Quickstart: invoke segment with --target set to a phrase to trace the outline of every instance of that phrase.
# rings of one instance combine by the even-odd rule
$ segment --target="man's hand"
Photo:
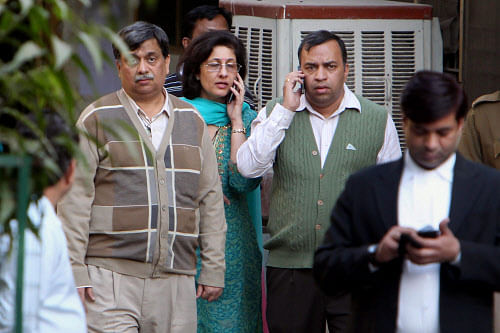
[[[200,297],[210,302],[215,300],[220,297],[223,291],[223,288],[204,285],[199,284],[197,289],[196,298]]]
[[[416,264],[422,264],[449,262],[455,260],[460,252],[460,243],[459,241],[448,227],[449,219],[447,218],[440,222],[439,227],[441,234],[436,238],[426,238],[416,235],[412,235],[416,241],[422,245],[422,248],[418,249],[411,246],[407,246],[407,252],[408,250],[407,258],[412,262]]]
[[[87,300],[93,302],[95,301],[95,297],[94,296],[92,287],[79,287],[81,288],[77,288],[77,290],[78,294],[86,312],[87,312],[86,303]]]
[[[297,83],[304,84],[304,75],[302,71],[297,71],[287,74],[283,87],[283,101],[282,106],[291,111],[295,111],[299,107],[300,103],[301,90],[295,91],[294,92],[294,88]]]
[[[403,233],[408,234],[413,237],[413,235],[417,232],[413,229],[399,226],[392,226],[387,232],[377,246],[377,250],[375,254],[375,260],[379,263],[384,263],[392,260],[398,257],[399,253],[398,251],[400,238]]]

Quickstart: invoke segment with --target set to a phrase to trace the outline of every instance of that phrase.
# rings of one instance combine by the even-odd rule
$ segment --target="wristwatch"
[[[368,257],[369,263],[375,266],[379,266],[380,264],[381,263],[377,261],[375,257],[378,246],[378,244],[373,244],[367,247],[368,254]]]

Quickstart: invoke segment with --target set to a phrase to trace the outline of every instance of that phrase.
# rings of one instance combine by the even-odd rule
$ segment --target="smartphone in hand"
[[[408,234],[405,233],[401,234],[398,247],[398,251],[400,255],[404,255],[406,252],[406,245],[409,244],[414,247],[417,248],[422,248],[422,244],[417,241],[412,237]]]
[[[226,104],[230,104],[234,98],[234,94],[232,90],[231,89],[226,97]],[[237,91],[238,89],[237,87],[234,83],[232,87],[236,89]]]
[[[234,94],[231,89],[226,97],[226,104],[230,104],[234,98]],[[237,87],[234,84],[233,83],[233,88]]]
[[[301,91],[301,94],[304,94],[305,92],[305,88],[304,84],[302,84],[298,82],[297,82],[294,88],[293,89],[294,92]]]
[[[303,79],[303,81],[304,83],[297,82],[293,89],[293,92],[296,92],[301,91],[301,94],[304,94],[305,92],[305,79]],[[297,68],[298,71],[302,71],[301,70],[300,64]]]
[[[432,228],[431,226],[426,226],[418,231],[417,233],[420,237],[429,238],[436,238],[440,235],[440,231]]]

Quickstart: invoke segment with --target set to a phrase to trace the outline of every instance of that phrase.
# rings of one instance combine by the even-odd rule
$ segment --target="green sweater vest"
[[[330,213],[349,175],[363,168],[376,163],[377,155],[384,142],[387,113],[382,107],[357,95],[361,105],[361,113],[354,109],[346,109],[339,117],[338,125],[323,168],[321,168],[321,159],[307,111],[297,112],[290,126],[287,130],[285,138],[277,149],[274,166],[274,173],[268,227],[271,237],[264,247],[269,250],[268,266],[286,268],[312,268],[314,252],[321,243],[329,224]],[[273,100],[268,107],[268,114],[277,101]]]

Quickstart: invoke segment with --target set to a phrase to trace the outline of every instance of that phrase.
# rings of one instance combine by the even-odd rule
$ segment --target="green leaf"
[[[91,0],[80,0],[78,1],[84,5],[84,6],[89,7],[91,6]]]
[[[57,70],[61,68],[68,60],[71,57],[72,53],[72,46],[67,43],[59,39],[57,36],[53,35],[51,39],[52,40],[52,44],[53,52],[55,56],[55,69]]]
[[[51,35],[50,18],[51,15],[50,12],[41,6],[34,6],[32,10],[31,9],[28,16],[29,20],[29,24],[30,34],[35,41],[36,38],[40,38],[46,35]],[[40,44],[43,41],[40,39]]]
[[[93,60],[97,72],[100,73],[102,69],[102,59],[101,57],[100,46],[98,42],[94,37],[87,33],[82,31],[78,35],[78,36],[81,41],[85,46],[89,52]]]
[[[21,11],[21,15],[23,16],[27,14],[32,7],[34,3],[34,1],[32,0],[20,0],[22,10]]]
[[[122,55],[127,55],[127,57],[130,53],[130,51],[128,47],[121,37],[117,34],[108,28],[103,26],[102,28],[102,32],[106,38],[110,40],[113,45],[115,45]]]
[[[1,6],[0,13],[0,38],[3,40],[16,25],[17,23],[14,18],[14,14],[9,10],[6,11],[4,10],[5,6]]]
[[[7,186],[2,186],[0,189],[0,223],[4,223],[10,220],[15,213],[16,206],[16,202],[14,198],[15,194],[13,190]],[[7,181],[5,178],[2,182]]]
[[[56,12],[59,18],[63,20],[66,20],[69,16],[69,10],[68,6],[64,1],[60,0],[55,0]]]
[[[0,75],[4,75],[8,73],[12,72],[19,68],[20,66],[26,62],[34,59],[43,55],[45,51],[32,41],[28,41],[23,44],[16,53],[13,60],[9,63],[5,64],[4,66],[0,67]]]

